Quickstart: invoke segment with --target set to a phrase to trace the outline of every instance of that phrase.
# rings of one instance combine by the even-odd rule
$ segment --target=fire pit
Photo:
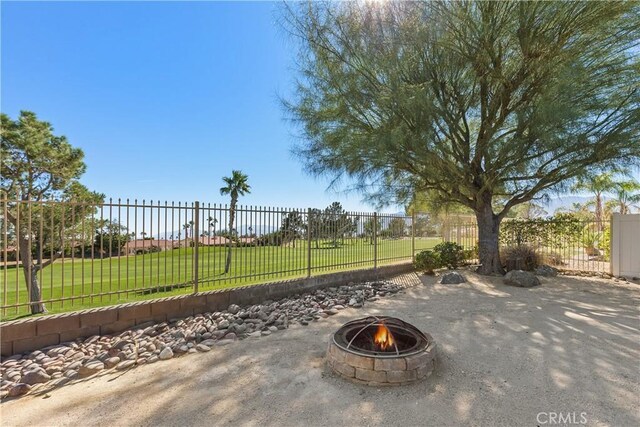
[[[332,370],[341,376],[353,381],[370,385],[398,385],[407,384],[425,378],[433,372],[436,352],[436,346],[432,337],[422,332],[412,325],[396,318],[383,316],[378,317],[373,316],[345,323],[331,338],[327,352],[327,361]]]

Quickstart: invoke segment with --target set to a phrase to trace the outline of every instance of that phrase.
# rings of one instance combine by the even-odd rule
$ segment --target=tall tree
[[[390,220],[388,225],[387,230],[389,237],[394,238],[398,238],[406,236],[406,231],[407,225],[404,218],[397,217]]]
[[[286,5],[284,25],[300,42],[300,76],[294,96],[284,103],[293,120],[300,125],[303,138],[296,150],[310,173],[354,180],[354,188],[383,201],[407,198],[416,193],[434,191],[444,200],[461,204],[473,210],[479,227],[480,273],[504,273],[499,257],[498,240],[500,223],[512,207],[569,184],[579,174],[640,162],[640,66],[636,47],[640,38],[639,5],[635,2],[503,2],[427,1],[423,2],[312,2]]]
[[[320,209],[314,208],[310,210],[308,215],[306,227],[307,239],[313,239],[315,243],[315,248],[319,250],[319,239],[324,236],[323,213]]]
[[[294,249],[295,245],[296,239],[300,238],[301,234],[304,229],[304,221],[302,217],[298,211],[292,211],[287,213],[282,220],[281,231],[283,235],[283,243],[287,243],[292,242]]]
[[[380,219],[375,219],[371,217],[363,223],[363,231],[365,235],[369,237],[369,242],[373,245],[377,234],[379,233],[382,228],[382,225]]]
[[[352,230],[353,226],[353,223],[349,217],[348,213],[345,211],[340,202],[334,202],[326,207],[322,213],[323,235],[329,237],[331,240],[331,244],[334,248],[339,246],[338,239],[340,238],[344,239],[344,235]]]
[[[234,227],[236,208],[239,196],[243,196],[246,194],[250,193],[250,187],[248,184],[248,176],[240,171],[238,170],[233,170],[231,177],[222,177],[226,185],[220,189],[220,195],[230,195],[229,223],[228,224],[230,237],[233,237],[234,233]],[[225,264],[225,274],[229,272],[231,264],[232,246],[230,238],[227,252],[227,256]]]
[[[614,197],[606,203],[611,203],[612,211],[617,210],[618,213],[623,214],[631,214],[633,208],[640,209],[640,183],[635,180],[632,179],[628,180],[615,182],[613,188],[610,192]]]
[[[598,225],[597,226],[600,231],[603,229],[604,211],[604,205],[603,194],[615,190],[615,183],[612,172],[598,174],[581,176],[573,187],[573,191],[586,191],[594,195],[594,199],[593,201],[595,213],[595,219]]]
[[[37,273],[57,260],[64,252],[65,238],[71,230],[95,211],[95,206],[103,201],[104,195],[89,191],[77,181],[86,169],[83,159],[83,153],[80,149],[72,147],[64,136],[56,136],[50,123],[39,120],[34,113],[22,110],[16,121],[4,114],[0,114],[0,189],[7,198],[7,218],[15,232],[26,285],[29,292],[31,313],[46,313],[46,308],[42,300],[41,291]],[[75,208],[64,209],[64,203],[57,206],[51,204],[32,204],[53,198],[74,204]],[[44,231],[40,235],[40,227],[28,226],[41,223]],[[48,259],[44,260],[43,252],[47,253]],[[42,248],[36,247],[42,243]],[[37,255],[34,261],[34,251]]]
[[[127,230],[128,229],[117,221],[103,220],[96,221],[94,241],[92,243],[99,254],[105,254],[108,256],[113,256],[119,254],[125,244],[130,241],[131,237]]]

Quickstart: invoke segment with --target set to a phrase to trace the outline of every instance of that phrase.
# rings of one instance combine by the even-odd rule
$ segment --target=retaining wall
[[[4,322],[0,324],[0,352],[2,356],[8,356],[90,336],[114,334],[135,326],[151,322],[161,322],[174,318],[186,317],[199,313],[226,310],[230,304],[247,305],[256,304],[266,300],[275,300],[298,293],[307,292],[321,288],[346,284],[350,282],[369,281],[404,273],[413,270],[411,262],[372,269],[349,271],[322,275],[306,278],[226,289],[111,306]]]

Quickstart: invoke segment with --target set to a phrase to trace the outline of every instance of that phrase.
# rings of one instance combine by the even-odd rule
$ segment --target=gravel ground
[[[442,426],[457,425],[522,426],[549,425],[561,414],[578,424],[585,419],[588,425],[640,426],[640,367],[640,285],[596,278],[572,277],[541,278],[542,286],[528,289],[504,286],[501,278],[483,277],[464,271],[469,282],[457,285],[439,285],[434,278],[411,274],[398,277],[393,281],[414,286],[394,295],[314,321],[307,326],[293,324],[270,335],[250,338],[208,351],[122,371],[105,371],[47,393],[35,393],[0,404],[1,425],[221,425],[276,426],[357,425]],[[327,372],[324,365],[324,353],[330,334],[346,321],[372,314],[397,316],[432,334],[439,346],[439,360],[434,374],[423,382],[408,386],[377,389],[351,384]]]

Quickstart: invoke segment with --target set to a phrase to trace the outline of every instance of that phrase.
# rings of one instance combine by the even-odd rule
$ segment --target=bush
[[[476,243],[473,248],[464,250],[464,257],[465,261],[478,260],[479,258],[479,243]]]
[[[553,265],[558,266],[565,265],[565,263],[562,256],[559,252],[555,252],[553,251],[549,253],[544,257],[546,263],[553,266]]]
[[[453,242],[444,242],[439,244],[434,247],[434,251],[440,260],[441,266],[445,266],[449,269],[455,269],[464,262],[465,258],[465,253],[463,247]]]
[[[502,253],[502,262],[507,271],[516,270],[520,270],[531,271],[542,264],[542,258],[536,249],[527,245],[508,246]]]
[[[415,258],[414,264],[415,268],[427,274],[434,274],[433,270],[441,267],[440,259],[438,255],[434,252],[430,250],[426,250],[418,253]]]
[[[565,213],[555,215],[551,218],[515,219],[504,221],[500,228],[500,243],[509,246],[537,243],[547,247],[561,248],[579,241],[580,237],[583,233],[582,226],[583,222],[573,214]]]

